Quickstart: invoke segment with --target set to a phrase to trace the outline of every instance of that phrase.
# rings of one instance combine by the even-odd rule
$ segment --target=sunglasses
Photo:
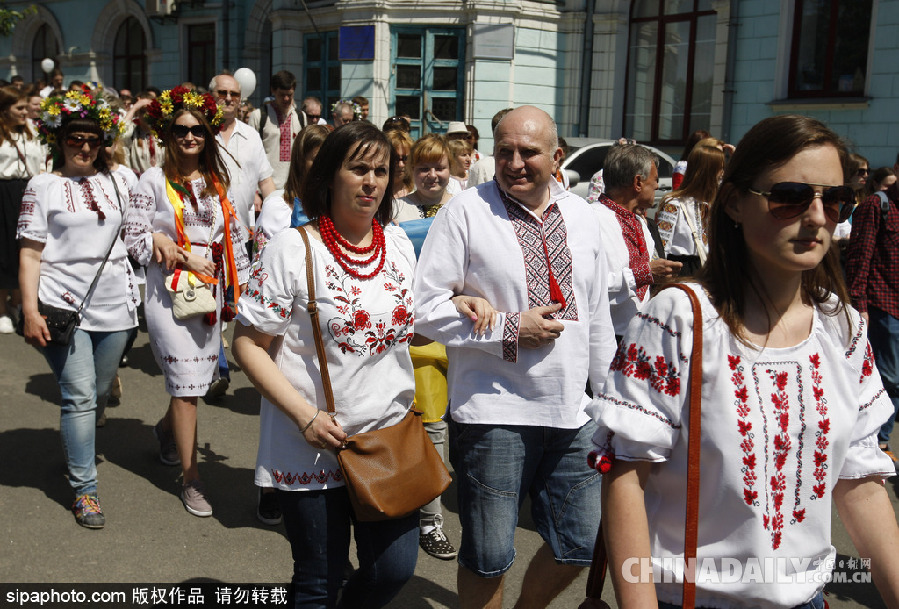
[[[805,212],[817,196],[821,198],[825,214],[829,220],[835,223],[839,223],[848,219],[852,212],[854,203],[854,194],[851,188],[847,186],[834,186],[828,187],[824,185],[793,182],[782,182],[773,185],[769,191],[760,191],[749,188],[749,193],[765,197],[768,201],[769,212],[777,219],[793,219]],[[825,186],[821,193],[816,192],[814,186]]]
[[[101,146],[102,142],[100,138],[87,138],[80,136],[68,136],[65,141],[67,146],[74,148],[81,149],[86,142],[91,150],[97,149]]]
[[[194,125],[189,127],[184,125],[176,124],[172,126],[172,133],[177,138],[183,138],[187,137],[188,133],[192,134],[196,139],[204,139],[206,136],[205,128],[201,125]]]
[[[869,169],[867,168],[859,168],[857,171],[857,175],[861,177],[869,175]]]
[[[241,99],[241,93],[237,91],[231,91],[222,89],[217,91],[218,97],[224,99],[229,96],[236,99]]]

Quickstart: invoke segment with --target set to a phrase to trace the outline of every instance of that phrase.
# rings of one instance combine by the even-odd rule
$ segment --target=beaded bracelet
[[[307,430],[312,424],[318,415],[321,411],[317,410],[315,414],[306,425],[299,431],[301,431],[301,435],[304,435]]]

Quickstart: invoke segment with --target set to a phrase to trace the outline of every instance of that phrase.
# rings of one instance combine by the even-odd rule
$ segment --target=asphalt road
[[[160,465],[152,427],[165,411],[167,402],[162,376],[152,357],[146,334],[141,333],[130,355],[129,366],[120,370],[125,392],[120,406],[107,410],[108,423],[97,435],[99,497],[108,522],[103,530],[90,530],[77,526],[69,509],[73,499],[67,482],[59,435],[59,390],[42,356],[16,335],[0,335],[0,528],[4,533],[0,562],[0,591],[22,583],[164,583],[287,584],[292,568],[289,545],[282,526],[270,527],[256,521],[253,476],[258,429],[259,396],[232,361],[232,383],[228,394],[216,405],[200,402],[199,423],[200,471],[210,493],[215,515],[202,519],[187,514],[180,502],[179,468]],[[457,607],[455,561],[440,561],[420,552],[416,575],[389,607],[417,609]],[[517,561],[507,576],[505,606],[513,606],[527,563],[541,543],[525,509],[516,537]],[[884,607],[872,584],[843,584],[828,586],[830,608]],[[445,494],[445,532],[457,544],[460,536],[454,485]],[[552,605],[553,609],[576,608],[583,598],[586,572]],[[834,545],[845,558],[855,554],[839,521],[834,522]],[[899,506],[896,483],[887,482],[895,506]],[[0,594],[0,607],[12,605]],[[615,606],[609,589],[605,599]]]

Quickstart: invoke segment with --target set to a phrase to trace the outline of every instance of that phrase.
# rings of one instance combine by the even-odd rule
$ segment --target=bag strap
[[[314,272],[310,241],[304,227],[300,226],[296,228],[303,240],[306,248],[306,274],[308,294],[307,311],[311,317],[317,355],[318,356],[322,383],[329,414],[335,413],[333,393],[328,370],[328,366],[321,333],[314,284]]]
[[[695,224],[693,220],[687,212],[687,208],[685,204],[683,207],[684,217],[690,229],[696,250],[696,253],[700,260],[700,263],[704,265],[707,258],[707,254],[705,250],[705,247],[699,235]],[[695,198],[694,201],[694,211],[698,211],[698,208],[695,204]]]
[[[123,221],[116,230],[112,241],[96,274],[84,298],[76,311],[79,316],[85,305],[87,300],[93,291],[97,284],[100,276],[111,254],[111,252],[119,238],[119,234],[124,223],[124,216],[125,210],[122,204],[121,197],[114,174],[110,174],[110,178],[113,184],[116,194],[117,201],[121,209]]]
[[[665,284],[661,289],[677,288],[685,292],[690,301],[693,315],[693,348],[690,366],[689,403],[688,469],[687,482],[684,554],[685,564],[682,609],[693,609],[695,605],[695,567],[697,551],[701,439],[702,338],[702,320],[701,309],[698,298],[691,288],[681,283]],[[587,582],[587,597],[600,600],[608,562],[601,522],[595,545],[593,560]]]

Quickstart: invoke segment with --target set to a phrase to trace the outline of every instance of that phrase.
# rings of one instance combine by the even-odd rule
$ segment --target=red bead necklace
[[[322,240],[335,259],[345,272],[355,278],[360,280],[369,279],[376,276],[384,266],[386,255],[386,250],[383,230],[377,220],[372,220],[373,239],[371,245],[367,247],[358,247],[351,244],[337,232],[330,217],[322,215],[318,218],[319,230]],[[368,265],[380,257],[377,267],[370,273],[362,273],[352,266],[363,267]],[[364,259],[351,258],[340,247],[357,254],[366,254],[370,252],[371,256]]]

